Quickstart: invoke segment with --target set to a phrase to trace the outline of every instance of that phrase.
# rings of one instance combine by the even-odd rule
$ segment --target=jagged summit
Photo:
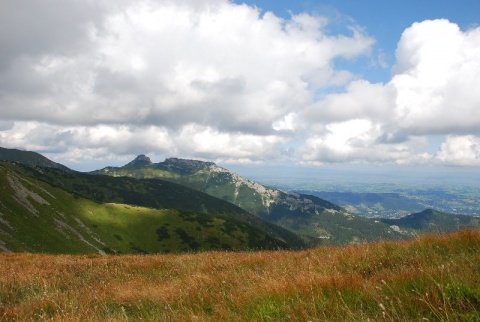
[[[149,166],[153,164],[149,157],[143,154],[140,154],[132,161],[125,165],[126,168],[134,168],[145,167]]]
[[[143,154],[141,154],[137,156],[134,161],[145,162],[147,162],[151,164],[152,163],[149,157]]]

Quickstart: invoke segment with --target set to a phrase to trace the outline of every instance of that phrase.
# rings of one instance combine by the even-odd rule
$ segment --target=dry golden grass
[[[253,252],[210,252],[197,254],[144,256],[62,256],[0,253],[0,321],[21,320],[88,321],[133,321],[137,320],[162,321],[296,321],[480,321],[480,231],[463,231],[449,236],[429,236],[410,242],[385,242],[344,247],[326,247],[303,251]]]

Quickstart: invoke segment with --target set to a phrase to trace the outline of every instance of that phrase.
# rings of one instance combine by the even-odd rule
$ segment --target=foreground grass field
[[[480,231],[462,231],[448,236],[429,236],[407,242],[386,242],[344,247],[325,247],[305,251],[249,252],[211,252],[181,255],[129,256],[76,256],[0,253],[0,321],[21,320],[88,321],[102,320],[119,321],[147,320],[154,321],[412,321],[480,321]]]

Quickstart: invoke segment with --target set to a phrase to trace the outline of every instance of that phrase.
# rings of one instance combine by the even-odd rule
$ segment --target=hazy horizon
[[[273,164],[251,164],[247,165],[215,162],[220,166],[251,180],[257,181],[264,184],[272,184],[290,186],[299,186],[303,184],[307,187],[335,184],[341,185],[356,184],[391,184],[392,186],[401,184],[412,185],[420,184],[436,186],[445,185],[480,186],[480,171],[479,167],[433,166],[424,165],[418,166],[401,165],[343,164],[329,164],[315,167],[282,163]],[[132,156],[131,158],[125,158],[117,160],[105,160],[87,164],[69,163],[61,163],[77,171],[87,172],[101,169],[108,166],[121,167],[136,158]],[[178,156],[159,157],[160,158],[147,155],[153,163],[163,162],[166,158]],[[216,162],[214,160],[208,160],[204,159],[200,161]]]

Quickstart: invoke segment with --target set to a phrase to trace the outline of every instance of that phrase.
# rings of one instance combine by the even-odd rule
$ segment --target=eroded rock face
[[[39,204],[45,205],[49,205],[48,201],[47,201],[35,192],[30,190],[21,183],[21,178],[14,174],[8,174],[7,178],[10,185],[15,192],[15,194],[13,197],[16,201],[27,209],[31,213],[35,216],[38,216],[38,211],[35,207],[29,200],[32,200]]]

